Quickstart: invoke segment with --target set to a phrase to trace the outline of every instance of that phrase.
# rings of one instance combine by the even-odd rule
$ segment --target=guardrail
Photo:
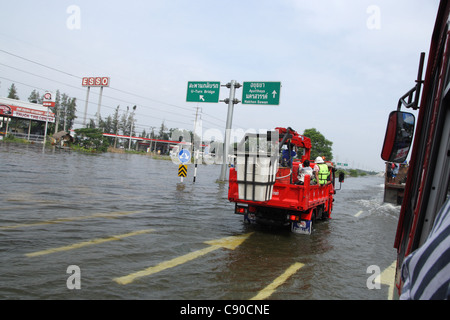
[[[17,138],[24,139],[30,141],[36,142],[43,143],[44,139],[44,135],[32,134],[22,133],[12,132],[7,133],[10,134],[16,137]]]

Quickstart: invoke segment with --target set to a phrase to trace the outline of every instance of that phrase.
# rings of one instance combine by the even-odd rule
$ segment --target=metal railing
[[[44,135],[34,134],[22,133],[12,132],[7,133],[17,138],[24,139],[29,141],[43,143],[44,139]]]

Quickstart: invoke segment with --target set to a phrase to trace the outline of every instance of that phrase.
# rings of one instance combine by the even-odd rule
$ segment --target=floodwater
[[[43,152],[42,145],[21,145],[0,143],[0,299],[92,299],[247,300],[256,297],[280,276],[288,272],[288,276],[264,299],[285,300],[315,299],[339,300],[356,299],[383,300],[389,297],[393,275],[385,276],[395,260],[394,239],[400,207],[383,203],[383,177],[373,176],[346,179],[336,196],[332,219],[317,223],[311,236],[294,234],[288,230],[244,224],[242,216],[233,214],[234,205],[227,200],[227,184],[216,183],[221,171],[219,165],[200,165],[193,184],[193,166],[189,165],[188,174],[182,184],[177,174],[178,166],[170,161],[153,159],[145,155],[127,154],[86,154],[48,149]],[[377,271],[382,273],[381,282],[372,281]]]

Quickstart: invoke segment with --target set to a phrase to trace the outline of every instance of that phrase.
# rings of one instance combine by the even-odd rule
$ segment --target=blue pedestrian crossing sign
[[[183,149],[179,151],[178,157],[181,162],[184,163],[188,162],[190,160],[191,156],[191,155],[188,149]]]

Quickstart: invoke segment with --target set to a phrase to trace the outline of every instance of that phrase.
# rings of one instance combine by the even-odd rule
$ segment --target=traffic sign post
[[[179,166],[178,172],[178,176],[182,178],[187,176],[187,165],[181,164]]]
[[[179,159],[183,164],[189,161],[191,157],[190,151],[186,149],[181,149],[179,152],[178,157]]]
[[[180,166],[179,164],[178,175],[181,180],[182,183],[183,181],[183,177],[186,177],[187,175],[187,165],[184,163],[186,163],[191,159],[191,155],[189,150],[185,149],[181,149],[178,154],[178,157],[181,162]]]
[[[220,82],[214,81],[188,81],[186,101],[191,102],[218,103],[219,101],[220,86]]]
[[[281,82],[255,82],[243,82],[242,104],[247,104],[270,105],[279,105],[280,97]]]

